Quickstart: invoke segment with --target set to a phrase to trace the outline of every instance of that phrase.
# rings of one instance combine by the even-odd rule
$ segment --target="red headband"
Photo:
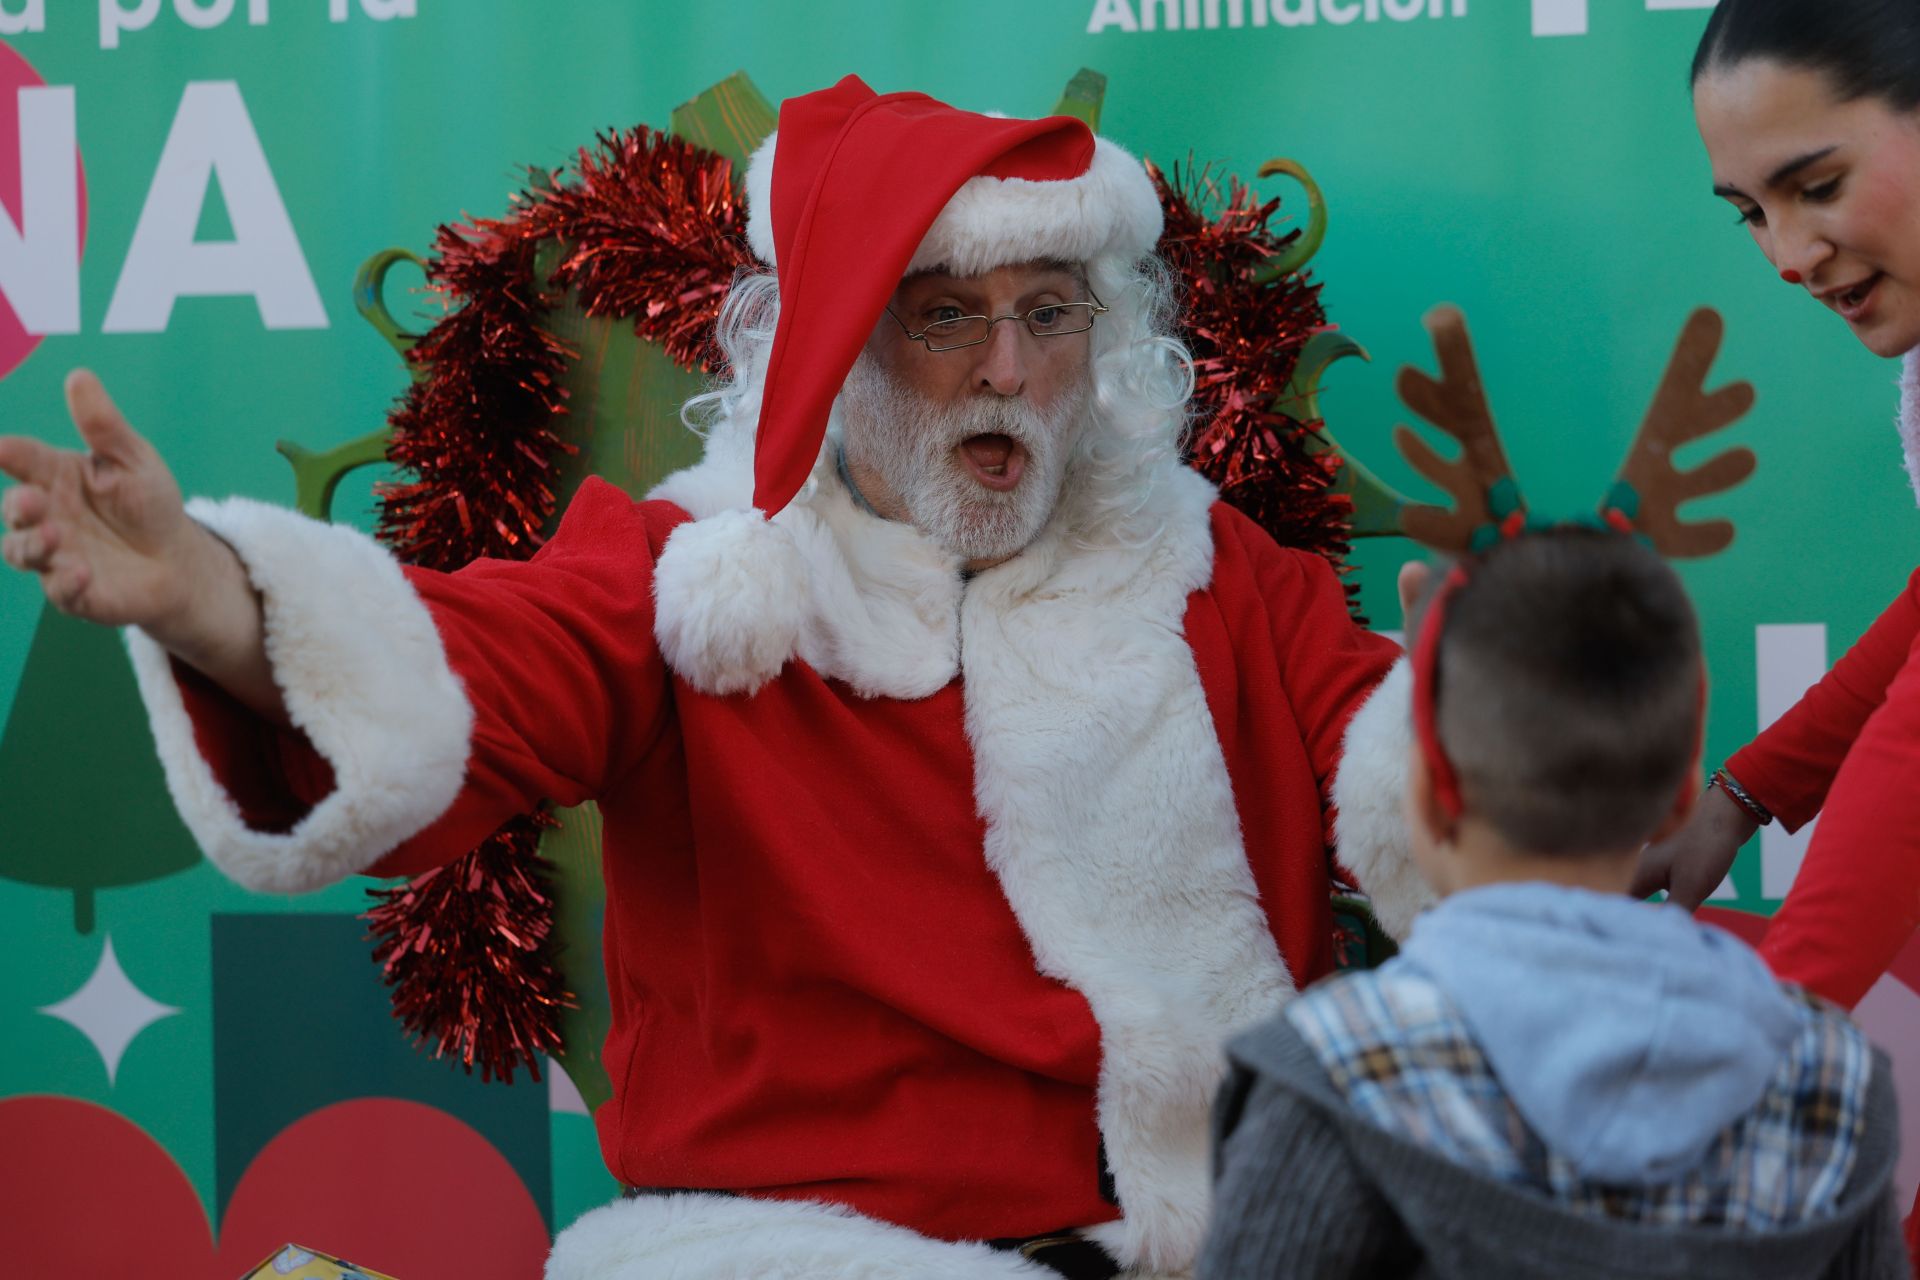
[[[1412,653],[1413,682],[1412,705],[1415,735],[1433,782],[1434,790],[1444,813],[1457,821],[1464,809],[1457,775],[1440,742],[1436,721],[1438,658],[1447,608],[1452,598],[1469,579],[1463,564],[1454,566],[1428,604]]]

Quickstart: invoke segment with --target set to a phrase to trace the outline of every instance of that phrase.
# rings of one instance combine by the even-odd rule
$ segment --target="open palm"
[[[0,556],[11,566],[38,575],[49,602],[66,613],[105,625],[147,625],[174,615],[186,604],[199,542],[208,536],[186,515],[180,488],[158,452],[125,421],[94,374],[76,370],[65,382],[67,405],[87,451],[59,449],[27,436],[0,436],[0,471],[18,482],[0,495],[0,515],[8,532],[0,540]]]

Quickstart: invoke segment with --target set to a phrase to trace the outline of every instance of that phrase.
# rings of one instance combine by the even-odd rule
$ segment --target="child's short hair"
[[[1435,722],[1441,745],[1457,774],[1464,806],[1520,850],[1573,854],[1629,848],[1647,839],[1671,811],[1699,751],[1703,672],[1696,617],[1680,581],[1659,555],[1631,536],[1576,527],[1529,533],[1502,543],[1474,562],[1468,579],[1448,601],[1437,663]]]

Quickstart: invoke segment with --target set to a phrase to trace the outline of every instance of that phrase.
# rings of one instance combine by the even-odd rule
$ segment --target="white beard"
[[[908,521],[942,548],[967,561],[998,561],[1016,554],[1037,538],[1057,507],[1068,464],[1089,398],[1085,384],[1074,385],[1044,412],[1023,399],[984,393],[951,405],[933,401],[906,387],[863,352],[850,372],[840,395],[846,457],[876,472],[904,505]],[[1001,492],[986,488],[973,477],[957,453],[962,442],[974,435],[1001,433],[1025,447],[1025,469],[1013,490]]]

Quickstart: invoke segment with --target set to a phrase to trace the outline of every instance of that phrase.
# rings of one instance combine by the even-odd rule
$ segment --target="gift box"
[[[243,1275],[239,1280],[396,1280],[384,1273],[374,1271],[318,1251],[289,1244]]]

